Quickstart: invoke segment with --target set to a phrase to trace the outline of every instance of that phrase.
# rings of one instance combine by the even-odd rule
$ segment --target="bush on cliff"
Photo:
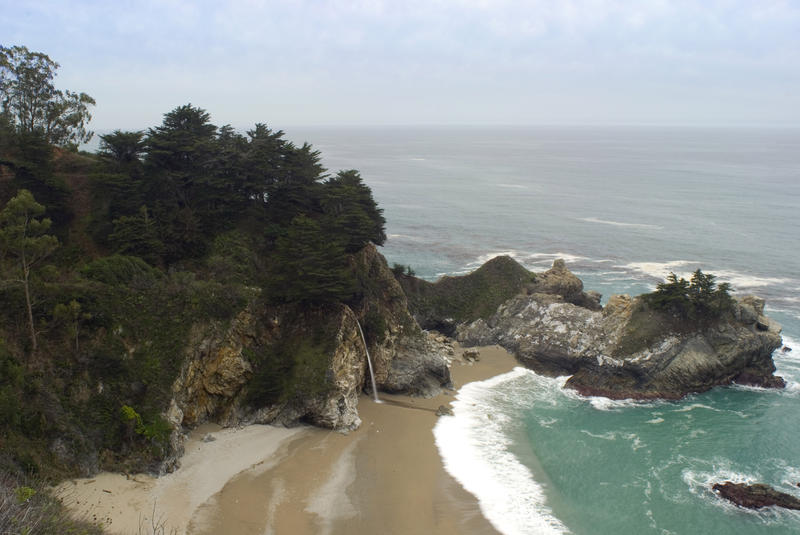
[[[706,328],[719,321],[732,310],[734,301],[730,295],[731,289],[728,283],[715,284],[715,276],[711,274],[704,274],[699,268],[688,281],[671,273],[664,282],[658,284],[654,292],[643,294],[636,301],[625,331],[614,351],[615,356],[624,356],[638,351],[655,343],[671,333],[684,334]]]
[[[671,313],[686,320],[704,321],[718,317],[731,308],[733,303],[730,293],[732,289],[728,283],[722,283],[716,286],[714,274],[704,274],[699,268],[693,274],[690,281],[677,277],[674,273],[670,273],[665,282],[658,283],[656,291],[642,296],[645,301],[654,309]]]

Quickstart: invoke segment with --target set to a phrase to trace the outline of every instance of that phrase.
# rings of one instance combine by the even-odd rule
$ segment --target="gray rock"
[[[731,315],[706,328],[679,333],[654,329],[651,337],[633,341],[645,325],[628,326],[639,300],[626,296],[612,296],[604,311],[594,311],[565,302],[560,296],[549,294],[533,294],[514,298],[501,305],[491,318],[459,326],[456,338],[465,345],[483,345],[498,344],[515,354],[522,363],[538,372],[553,375],[573,375],[566,384],[587,395],[599,395],[615,398],[674,398],[736,381],[763,386],[783,386],[782,380],[773,376],[775,368],[771,356],[772,351],[781,346],[780,326],[762,315],[763,329],[747,323],[749,311],[763,311],[763,300],[750,296],[740,299]]]
[[[462,359],[467,362],[476,362],[480,360],[480,351],[476,349],[465,349],[462,354]]]
[[[441,393],[443,387],[452,387],[449,364],[447,357],[449,345],[435,335],[430,335],[422,339],[404,339],[397,350],[397,357],[392,360],[391,366],[385,379],[380,384],[381,389],[390,393],[400,393],[426,397],[432,397]]]
[[[454,414],[452,409],[449,407],[444,405],[440,405],[436,411],[436,415],[439,417],[444,416],[446,415],[451,416]]]

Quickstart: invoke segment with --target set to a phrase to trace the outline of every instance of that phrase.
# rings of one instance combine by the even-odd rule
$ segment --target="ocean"
[[[461,388],[454,405],[455,417],[441,419],[433,432],[447,470],[478,499],[484,515],[505,535],[563,533],[586,535],[665,534],[800,534],[800,513],[771,509],[749,512],[718,499],[709,487],[715,481],[762,482],[800,496],[800,263],[800,129],[658,128],[654,127],[428,128],[290,128],[287,138],[313,143],[329,170],[358,169],[386,214],[388,239],[382,250],[389,262],[409,265],[425,279],[469,272],[496,255],[508,254],[535,272],[548,269],[555,258],[563,258],[589,289],[608,295],[651,291],[670,271],[685,277],[698,268],[732,284],[737,295],[752,293],[766,298],[768,315],[782,324],[784,343],[794,351],[774,353],[778,371],[789,385],[779,391],[740,387],[719,388],[678,401],[630,402],[581,397],[561,387],[566,378],[547,378],[523,369]]]

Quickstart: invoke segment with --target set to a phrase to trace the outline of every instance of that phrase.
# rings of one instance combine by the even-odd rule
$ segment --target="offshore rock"
[[[522,363],[538,372],[551,375],[572,375],[566,385],[585,395],[595,395],[618,399],[680,398],[686,394],[736,382],[765,387],[783,387],[783,380],[773,375],[775,368],[770,354],[781,345],[780,326],[763,315],[764,301],[751,295],[735,300],[731,311],[717,320],[693,324],[679,323],[661,313],[650,311],[642,299],[613,295],[604,309],[596,311],[567,302],[565,295],[534,293],[515,297],[504,303],[488,320],[480,319],[458,327],[457,338],[463,345],[482,345],[499,344],[517,356]],[[560,282],[555,285],[570,296],[579,289],[574,282]],[[570,281],[560,266],[555,266],[561,280]]]
[[[762,484],[754,484],[750,485],[743,483],[738,484],[728,481],[727,482],[714,484],[712,489],[722,497],[734,503],[739,506],[752,509],[759,509],[764,507],[773,506],[796,510],[800,510],[800,499],[789,494],[778,491],[768,485]]]

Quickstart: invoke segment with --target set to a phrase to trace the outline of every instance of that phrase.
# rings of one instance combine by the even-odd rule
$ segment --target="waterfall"
[[[373,394],[373,400],[377,403],[381,402],[378,396],[373,367],[370,355],[365,338],[361,325],[356,317],[356,322],[358,327],[365,350],[367,356],[367,360],[371,383]]]

